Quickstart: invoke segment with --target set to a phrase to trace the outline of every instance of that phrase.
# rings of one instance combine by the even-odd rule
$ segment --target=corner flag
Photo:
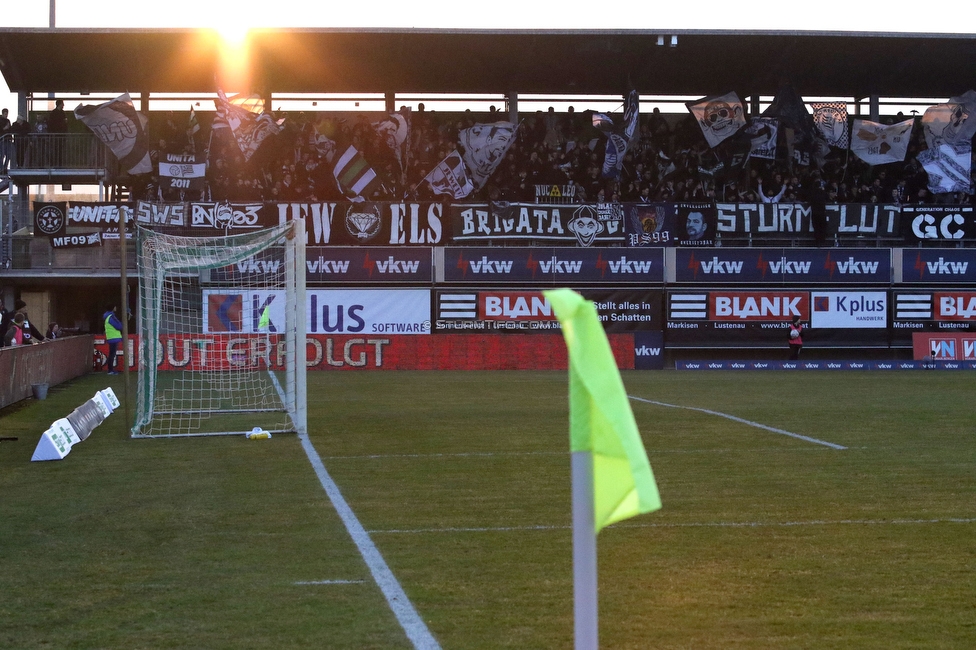
[[[576,650],[598,650],[598,640],[596,535],[603,527],[632,516],[661,508],[660,497],[612,351],[594,305],[570,289],[543,291],[561,324],[569,355],[570,445],[571,449],[574,599],[574,646]]]
[[[570,439],[571,451],[590,451],[593,455],[593,482],[596,533],[609,524],[640,514],[654,511],[662,507],[659,494],[615,360],[594,305],[572,290],[561,289],[543,292],[561,323],[569,354]]]

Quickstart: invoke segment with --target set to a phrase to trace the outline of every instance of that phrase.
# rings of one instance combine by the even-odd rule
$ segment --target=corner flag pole
[[[573,566],[574,584],[574,628],[575,650],[598,650],[598,613],[597,562],[593,482],[593,460],[591,451],[573,451],[571,457],[572,511]]]

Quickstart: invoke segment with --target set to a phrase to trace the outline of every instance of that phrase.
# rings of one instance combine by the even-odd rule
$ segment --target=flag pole
[[[571,455],[573,567],[574,583],[574,626],[575,650],[598,650],[598,608],[596,535],[593,484],[593,460],[591,451],[574,451]]]

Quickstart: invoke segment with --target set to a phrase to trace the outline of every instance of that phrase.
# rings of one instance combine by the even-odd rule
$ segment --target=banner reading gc
[[[566,248],[516,248],[448,247],[444,249],[443,281],[458,283],[524,283],[539,287],[546,283],[571,285],[601,283],[626,284],[662,284],[664,279],[664,254],[662,248],[623,248],[601,249]]]

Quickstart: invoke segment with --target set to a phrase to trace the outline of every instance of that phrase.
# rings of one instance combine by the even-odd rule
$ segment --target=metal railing
[[[115,159],[102,142],[89,133],[47,133],[7,134],[0,138],[0,150],[7,161],[8,169],[12,176],[32,171],[45,172],[49,170],[114,170]]]

